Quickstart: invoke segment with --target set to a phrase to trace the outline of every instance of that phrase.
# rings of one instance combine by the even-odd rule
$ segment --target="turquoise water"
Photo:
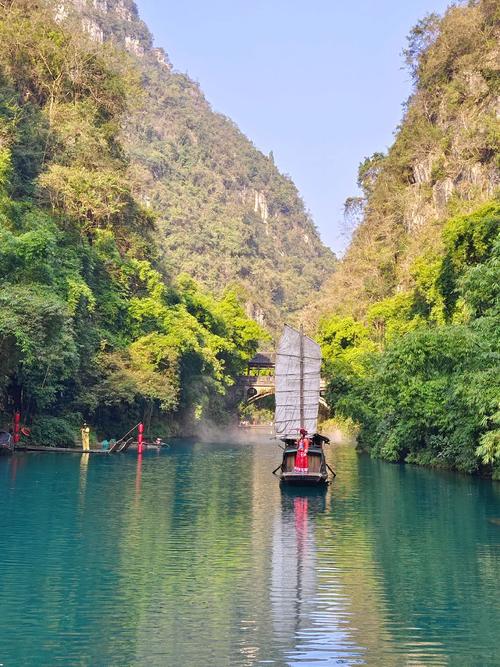
[[[401,467],[360,457],[349,447],[330,448],[329,457],[339,474],[326,494],[284,493],[270,472],[279,462],[279,449],[271,442],[241,445],[176,444],[171,450],[138,458],[136,454],[89,458],[76,455],[22,454],[0,459],[0,664],[6,667],[35,666],[150,666],[172,667],[378,665],[500,665],[500,484],[411,467]]]

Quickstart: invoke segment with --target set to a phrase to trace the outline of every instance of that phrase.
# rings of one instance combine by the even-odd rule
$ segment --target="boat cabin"
[[[297,453],[297,439],[287,438],[282,439],[286,446],[283,455],[283,459],[281,469],[281,477],[282,481],[290,483],[308,483],[313,484],[326,482],[328,473],[322,444],[329,443],[329,438],[316,433],[310,437],[310,444],[307,453],[307,473],[304,475],[298,474],[295,469],[295,461]]]

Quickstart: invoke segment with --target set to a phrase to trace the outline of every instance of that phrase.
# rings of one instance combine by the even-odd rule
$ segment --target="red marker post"
[[[140,456],[143,452],[143,439],[144,427],[143,423],[139,423],[138,430],[138,453]]]
[[[20,439],[20,422],[21,416],[19,411],[16,411],[14,415],[13,432],[13,440],[14,444],[18,444]]]

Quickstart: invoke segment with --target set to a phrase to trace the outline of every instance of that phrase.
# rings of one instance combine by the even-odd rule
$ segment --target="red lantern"
[[[143,423],[140,423],[138,427],[138,454],[142,454],[143,452],[143,439],[144,427]]]
[[[14,416],[13,433],[13,438],[14,444],[18,444],[20,439],[20,424],[21,416],[19,411],[16,411]]]

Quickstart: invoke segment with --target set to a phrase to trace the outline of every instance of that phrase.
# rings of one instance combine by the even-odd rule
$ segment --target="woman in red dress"
[[[308,458],[307,454],[310,442],[307,437],[307,432],[303,427],[300,431],[300,437],[297,443],[297,451],[295,459],[294,470],[295,473],[306,474],[308,471]]]

